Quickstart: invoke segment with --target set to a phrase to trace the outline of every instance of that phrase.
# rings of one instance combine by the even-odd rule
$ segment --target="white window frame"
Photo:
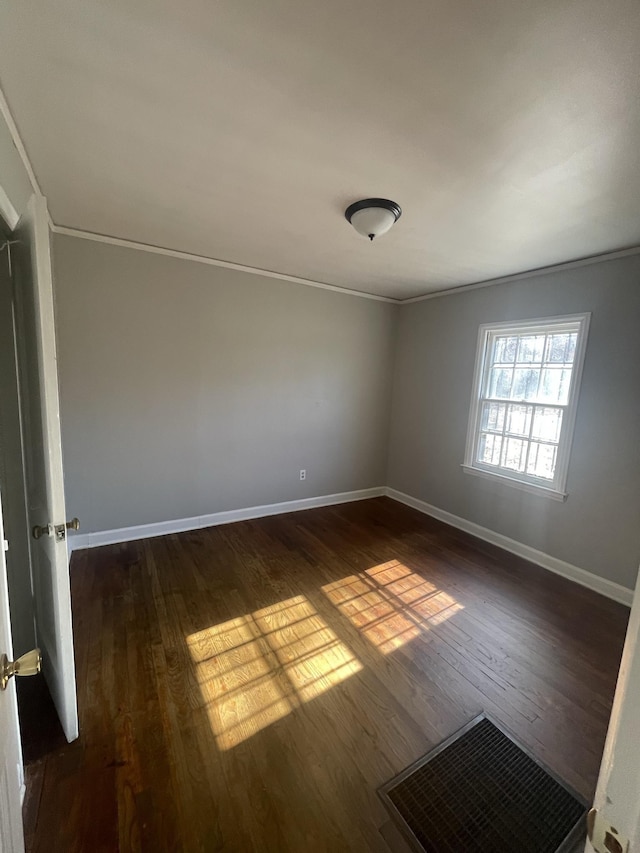
[[[464,472],[496,481],[557,500],[565,501],[567,494],[565,490],[572,443],[591,314],[583,313],[525,320],[516,320],[484,324],[479,327],[470,413],[463,467]],[[548,404],[555,408],[563,408],[564,412],[558,446],[554,477],[552,481],[526,474],[510,472],[477,462],[477,447],[480,435],[480,423],[484,384],[494,337],[502,335],[507,331],[514,335],[548,333],[553,326],[553,331],[562,331],[562,326],[578,323],[578,334],[567,404],[563,406]],[[524,400],[509,400],[518,403],[532,403]]]

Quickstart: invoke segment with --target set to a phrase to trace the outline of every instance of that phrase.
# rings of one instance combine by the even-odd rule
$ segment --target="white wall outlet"
[[[299,476],[299,478],[301,481],[306,480],[306,469],[300,469]]]

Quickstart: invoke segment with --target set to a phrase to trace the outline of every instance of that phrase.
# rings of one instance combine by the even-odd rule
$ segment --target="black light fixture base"
[[[370,198],[358,201],[350,205],[345,212],[345,218],[351,223],[352,216],[360,210],[374,207],[386,209],[393,213],[396,222],[402,214],[402,209],[397,203],[387,199],[377,198]],[[370,239],[373,240],[373,235],[369,235]]]

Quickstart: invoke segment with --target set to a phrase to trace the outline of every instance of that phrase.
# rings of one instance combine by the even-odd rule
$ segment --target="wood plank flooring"
[[[528,748],[588,799],[594,791],[626,626],[627,609],[386,498],[381,498],[76,553],[72,562],[72,589],[81,736],[76,744],[58,746],[29,765],[25,820],[30,851],[61,851],[379,851],[400,850],[400,846],[375,789],[484,709],[510,729]]]

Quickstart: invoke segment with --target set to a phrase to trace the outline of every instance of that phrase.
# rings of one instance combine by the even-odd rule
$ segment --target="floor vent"
[[[480,715],[463,728],[380,789],[379,793],[400,828],[416,850],[431,853],[570,853],[585,834],[586,803],[515,742],[509,735],[484,715]]]

